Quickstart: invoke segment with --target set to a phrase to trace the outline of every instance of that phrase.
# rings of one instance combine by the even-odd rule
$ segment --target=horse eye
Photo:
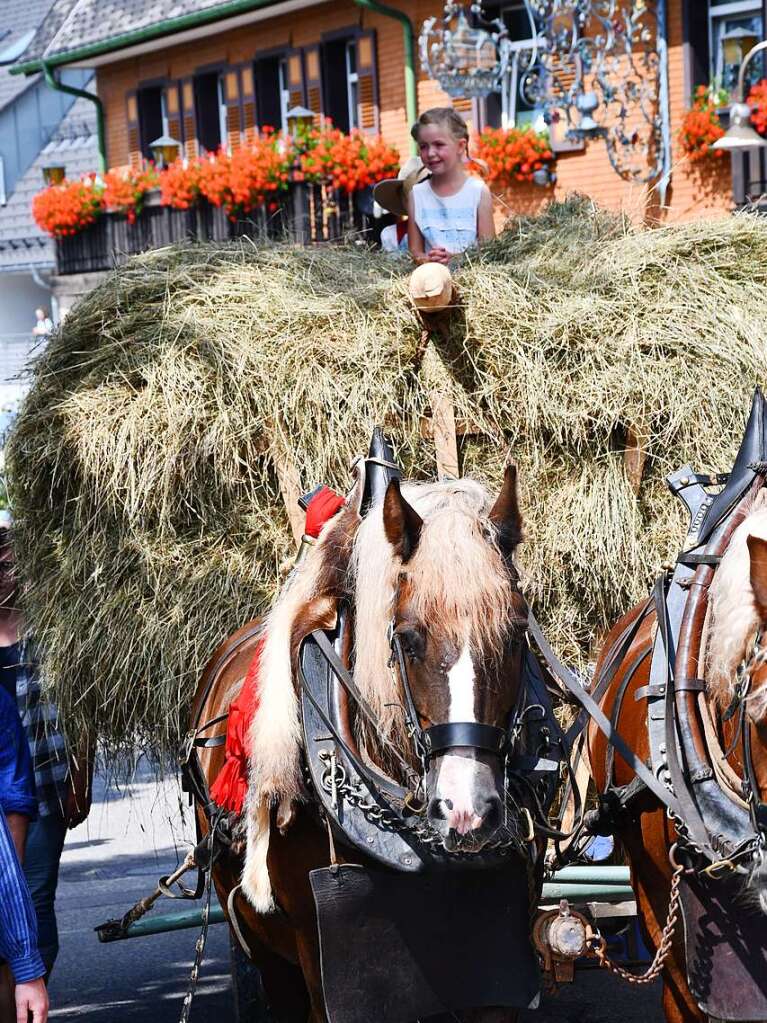
[[[425,652],[426,641],[424,633],[420,629],[410,626],[402,626],[396,628],[396,635],[402,647],[404,653],[407,658],[415,661],[423,659]]]

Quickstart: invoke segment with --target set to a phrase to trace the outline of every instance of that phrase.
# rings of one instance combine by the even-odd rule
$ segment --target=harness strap
[[[628,765],[667,809],[677,816],[681,815],[681,808],[676,798],[649,770],[630,748],[617,731],[613,729],[609,721],[591,695],[587,693],[573,673],[563,665],[546,640],[535,617],[529,612],[528,621],[528,628],[549,668],[567,690],[578,702]]]
[[[698,678],[674,678],[674,687],[677,692],[705,692],[707,687],[706,680]],[[663,683],[652,683],[638,688],[634,696],[635,702],[648,698],[658,698],[665,697],[666,693],[666,685]]]
[[[431,758],[446,750],[454,748],[470,747],[482,750],[498,756],[502,755],[507,744],[508,734],[506,730],[495,726],[477,722],[450,722],[434,725],[423,731],[422,736],[427,752],[427,757]]]

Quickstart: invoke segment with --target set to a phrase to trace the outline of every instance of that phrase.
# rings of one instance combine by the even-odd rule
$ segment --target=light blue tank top
[[[477,216],[484,185],[478,177],[468,176],[462,188],[452,196],[441,197],[435,194],[429,180],[416,184],[412,190],[415,206],[415,222],[424,239],[426,249],[441,247],[453,253],[460,253],[477,242]]]

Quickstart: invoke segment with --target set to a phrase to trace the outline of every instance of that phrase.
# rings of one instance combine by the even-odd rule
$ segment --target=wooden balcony
[[[247,237],[257,240],[287,241],[304,245],[332,243],[353,238],[373,243],[373,218],[361,210],[357,196],[348,196],[337,191],[330,194],[319,185],[296,183],[284,192],[276,193],[276,201],[234,221],[230,220],[223,209],[204,202],[187,212],[159,205],[159,195],[150,195],[139,217],[132,224],[121,214],[105,213],[92,225],[76,235],[56,241],[56,265],[58,275],[81,274],[108,270],[126,261],[130,256],[183,241],[223,241],[239,237]]]

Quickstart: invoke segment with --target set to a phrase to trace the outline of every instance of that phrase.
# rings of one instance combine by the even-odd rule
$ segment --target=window
[[[291,108],[288,72],[288,62],[286,58],[280,58],[278,68],[279,74],[278,78],[279,84],[280,119],[278,125],[284,133],[288,131],[288,120],[287,116],[288,112]]]
[[[216,152],[227,139],[226,114],[226,105],[224,97],[222,76],[219,71],[198,73],[194,79],[194,92],[196,115],[197,138],[200,146],[208,152]]]
[[[150,144],[161,136],[168,133],[167,99],[165,93],[165,87],[161,85],[141,87],[137,92],[137,104],[141,154],[148,160],[153,159]]]
[[[535,27],[532,23],[524,0],[513,0],[493,8],[487,7],[485,16],[489,19],[500,18],[507,27],[512,48],[509,69],[504,79],[501,91],[488,96],[485,101],[483,124],[492,127],[508,127],[532,124],[538,129],[544,128],[541,113],[520,95],[520,84],[532,50]]]
[[[295,88],[291,91],[291,61],[300,60],[300,55],[277,54],[263,57],[256,60],[254,66],[254,73],[258,126],[266,125],[278,130],[287,131],[287,112],[294,105],[302,103],[301,94],[296,101]],[[294,80],[301,69],[293,67],[292,73]]]
[[[332,122],[334,126],[346,132],[359,127],[359,84],[357,42],[356,37],[345,37],[327,40],[322,45],[322,60],[324,75],[324,113]]]
[[[709,0],[709,37],[710,71],[711,79],[732,94],[736,88],[741,57],[731,63],[727,61],[724,42],[727,38],[740,33],[746,50],[750,47],[748,36],[753,42],[763,39],[762,0]],[[764,76],[764,67],[761,60],[756,59],[749,66],[746,77],[746,85],[754,84]]]

